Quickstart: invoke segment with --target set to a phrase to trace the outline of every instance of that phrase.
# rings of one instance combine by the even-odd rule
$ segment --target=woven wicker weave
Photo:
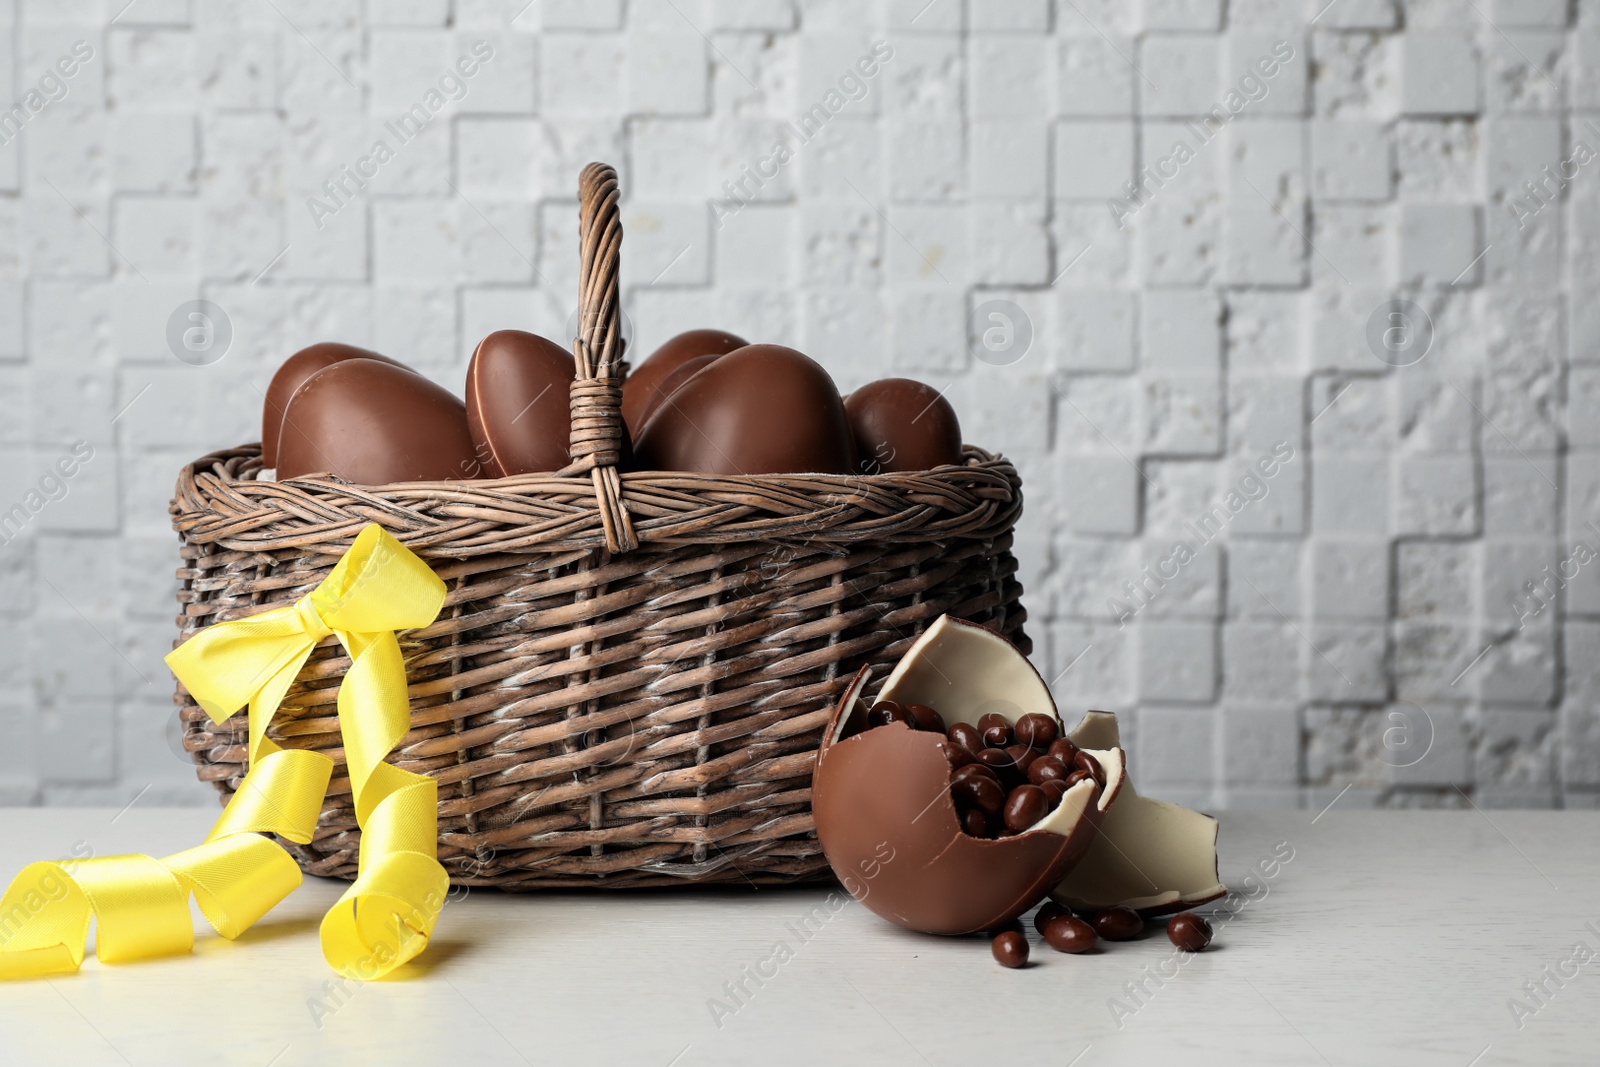
[[[262,482],[259,445],[213,453],[183,469],[170,510],[181,541],[180,640],[199,627],[293,602],[320,582],[363,525],[377,521],[432,565],[450,589],[445,609],[429,628],[402,633],[413,708],[412,730],[395,750],[394,762],[440,782],[440,858],[456,883],[513,888],[791,882],[826,875],[810,812],[810,777],[820,731],[840,691],[863,662],[886,668],[943,612],[989,624],[1029,651],[1010,535],[1021,508],[1020,482],[1010,463],[968,446],[964,465],[908,474],[720,477],[671,472],[617,473],[621,348],[616,326],[619,237],[614,171],[593,163],[582,178],[579,377],[572,390],[574,463],[565,471],[494,480],[355,486],[324,476]],[[338,763],[314,841],[290,849],[309,873],[353,877],[359,837],[335,719],[335,691],[349,662],[332,638],[317,650],[286,699],[270,733],[281,745],[327,751]],[[185,744],[204,779],[230,795],[245,773],[245,716],[216,725],[178,689]]]

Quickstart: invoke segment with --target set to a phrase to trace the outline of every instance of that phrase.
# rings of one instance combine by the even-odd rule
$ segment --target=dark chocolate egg
[[[623,385],[622,415],[629,430],[636,437],[660,398],[663,380],[687,361],[703,356],[719,356],[748,345],[747,341],[733,334],[714,329],[697,329],[681,333],[668,340],[630,372]]]
[[[813,778],[812,799],[817,837],[835,874],[853,895],[879,916],[906,928],[937,934],[962,934],[1001,928],[1041,901],[1085,853],[1123,784],[1121,748],[1094,752],[1105,773],[1104,786],[1090,778],[1069,787],[1040,820],[1018,834],[992,839],[972,836],[963,829],[951,792],[952,744],[945,735],[896,722],[870,728],[866,720],[869,668],[863,668],[846,692],[825,729]],[[941,616],[913,645],[889,675],[875,700],[934,707],[947,723],[974,723],[985,714],[999,714],[1012,723],[1028,713],[1057,716],[1046,685],[1017,649],[998,634],[974,624]]]
[[[570,419],[570,387],[576,375],[573,356],[554,343],[535,334],[504,329],[487,335],[477,346],[468,369],[465,390],[469,432],[488,478],[560,470],[569,463]]]
[[[676,389],[706,366],[718,359],[721,354],[708,354],[690,359],[681,363],[671,372],[662,378],[659,386],[639,412],[639,425],[647,423],[649,419],[660,406],[668,400]]]
[[[285,410],[290,399],[304,382],[318,371],[337,362],[357,358],[374,360],[400,366],[404,365],[373,352],[355,346],[334,342],[321,342],[304,348],[285,360],[274,375],[265,393],[262,424],[262,457],[264,467],[276,468],[280,434]]]
[[[903,378],[889,378],[866,384],[843,399],[864,474],[930,470],[938,466],[960,463],[962,442],[960,426],[954,409],[938,390],[922,382]]]
[[[327,472],[352,483],[371,486],[404,481],[462,480],[478,476],[481,469],[468,431],[465,406],[453,394],[422,376],[391,363],[363,358],[342,360],[312,374],[291,397],[286,408],[278,453],[279,480],[317,472]]]
[[[822,366],[796,350],[776,345],[749,345],[722,356],[698,371],[673,392],[670,403],[660,404],[634,440],[637,470],[687,471],[719,475],[798,473],[853,474],[855,450],[842,402],[833,381]]]

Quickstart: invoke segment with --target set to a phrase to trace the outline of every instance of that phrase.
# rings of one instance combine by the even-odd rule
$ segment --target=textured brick
[[[627,85],[625,104],[629,112],[645,114],[704,114],[708,100],[707,41],[691,27],[685,26],[680,30],[665,32],[654,31],[629,34],[627,39],[624,66]]]
[[[1141,450],[1146,454],[1165,455],[1211,455],[1220,450],[1222,416],[1220,382],[1214,377],[1175,375],[1148,376],[1143,380]]]
[[[1382,534],[1387,532],[1388,462],[1380,458],[1314,457],[1312,516],[1313,526],[1319,534]]]
[[[1142,302],[1140,331],[1141,351],[1140,367],[1147,371],[1184,375],[1214,375],[1220,371],[1220,309],[1215,295],[1207,290],[1154,290],[1145,294]]]
[[[1133,180],[1135,127],[1129,122],[1073,120],[1057,123],[1054,128],[1055,160],[1055,195],[1064,198],[1106,198],[1123,196],[1123,185]]]
[[[1218,39],[1197,35],[1149,35],[1140,44],[1138,59],[1141,69],[1161,72],[1156,86],[1144,85],[1141,98],[1141,113],[1152,116],[1197,116],[1205,113],[1218,102],[1221,89],[1221,48]]]
[[[1308,668],[1306,680],[1309,699],[1353,702],[1382,700],[1388,695],[1387,638],[1383,625],[1319,623],[1307,633],[1308,650],[1304,660]]]
[[[1252,707],[1230,703],[1220,712],[1219,737],[1222,779],[1231,785],[1252,786],[1286,786],[1299,784],[1300,778],[1300,727],[1296,710],[1282,706]]]
[[[975,119],[1042,116],[1049,113],[1048,89],[1053,56],[1049,41],[1036,34],[978,35],[971,38],[969,46],[970,65],[969,114]]]
[[[1426,619],[1443,623],[1457,622],[1471,617],[1477,602],[1475,590],[1478,572],[1475,547],[1451,542],[1401,542],[1396,547],[1397,616],[1406,619]]]
[[[1048,182],[1049,135],[1047,123],[1041,119],[988,119],[974,121],[969,128],[970,189],[975,197],[1003,197],[1037,199],[1044,195]],[[1131,158],[1125,170],[1131,173]]]
[[[1145,701],[1209,702],[1215,696],[1217,681],[1217,628],[1211,623],[1141,620],[1139,627],[1139,697]]]
[[[1312,36],[1312,56],[1323,72],[1313,83],[1313,110],[1319,116],[1344,119],[1349,118],[1388,119],[1400,112],[1400,48],[1392,36],[1373,33],[1325,33],[1343,24],[1339,20],[1353,16],[1360,5],[1342,0],[1324,16],[1330,22]],[[1369,6],[1388,7],[1391,26],[1394,15],[1393,7],[1387,0],[1374,0]]]
[[[1510,30],[1502,36],[1498,34],[1487,42],[1485,64],[1488,109],[1500,112],[1545,112],[1557,110],[1564,101],[1566,35],[1560,33]]]
[[[1138,530],[1139,471],[1124,458],[1112,456],[1080,456],[1056,466],[1057,481],[1056,492],[1067,529],[1084,534],[1131,535]]]
[[[1272,621],[1229,622],[1222,626],[1222,696],[1225,701],[1243,701],[1282,702],[1282,694],[1297,688],[1301,667],[1302,638],[1290,626],[1277,620]],[[1280,703],[1279,707],[1290,708],[1292,704]]]
[[[1312,611],[1317,618],[1374,620],[1387,618],[1389,613],[1388,594],[1391,587],[1387,543],[1380,540],[1321,540],[1313,546],[1311,560],[1311,591]]]
[[[1055,301],[1055,320],[1053,363],[1057,368],[1073,371],[1132,371],[1135,360],[1135,343],[1134,334],[1138,312],[1137,294],[1126,292],[1098,292],[1084,291],[1062,291]]]
[[[1442,115],[1471,114],[1477,112],[1480,104],[1478,54],[1470,34],[1458,32],[1408,32],[1402,36],[1401,57],[1404,73],[1402,104],[1407,115]]]
[[[1195,800],[1195,794],[1203,796],[1215,783],[1216,715],[1208,709],[1144,705],[1138,711],[1139,734],[1130,754],[1130,762],[1143,768],[1140,783],[1141,793],[1204,807],[1204,802]]]
[[[1307,109],[1308,57],[1306,40],[1301,33],[1293,31],[1263,31],[1254,29],[1252,24],[1236,18],[1231,22],[1235,28],[1228,34],[1223,76],[1229,87],[1250,102],[1245,106],[1251,115],[1303,115]],[[1283,59],[1285,48],[1294,50],[1288,59]]]
[[[1420,120],[1395,123],[1395,161],[1399,194],[1408,201],[1462,201],[1471,199],[1477,194],[1479,166],[1484,154],[1480,127],[1476,122],[1457,120]]]
[[[1400,271],[1403,280],[1437,285],[1474,284],[1481,273],[1479,211],[1475,206],[1463,204],[1415,204],[1402,206],[1400,226]]]
[[[1481,667],[1484,642],[1478,641],[1474,632],[1465,627],[1432,622],[1407,622],[1396,623],[1394,634],[1394,675],[1395,693],[1399,698],[1428,702],[1450,699],[1461,699],[1476,691],[1477,679],[1474,673]]]
[[[1330,7],[1318,24],[1333,29],[1392,29],[1396,26],[1397,6],[1392,0],[1345,0],[1334,9]]]
[[[1396,462],[1395,474],[1397,482],[1393,533],[1401,534],[1473,534],[1479,529],[1476,467],[1471,456],[1425,456],[1402,458]]]
[[[1313,194],[1322,199],[1378,201],[1387,200],[1394,190],[1391,140],[1384,125],[1375,122],[1318,120],[1311,125]]]
[[[1051,663],[1048,678],[1052,691],[1065,708],[1092,707],[1110,709],[1126,708],[1133,702],[1133,628],[1104,623],[1063,622],[1050,626]],[[1070,721],[1074,711],[1064,711],[1064,717]]]
[[[1134,106],[1134,85],[1137,75],[1127,58],[1135,52],[1133,42],[1126,38],[1096,36],[1066,37],[1061,40],[1056,70],[1057,111],[1064,115],[1103,116],[1125,116],[1131,114]]]

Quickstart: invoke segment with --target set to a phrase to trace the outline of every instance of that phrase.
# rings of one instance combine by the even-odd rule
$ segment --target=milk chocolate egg
[[[922,382],[903,378],[878,379],[856,390],[843,400],[864,473],[885,473],[926,470],[961,461],[961,430],[954,409],[938,390]]]
[[[681,333],[668,340],[630,372],[623,385],[622,415],[630,431],[636,438],[648,416],[648,410],[653,410],[660,398],[663,380],[687,361],[704,356],[719,356],[749,344],[738,336],[717,329],[697,329]]]
[[[1104,785],[1089,777],[1068,788],[1040,820],[1016,835],[990,839],[972,836],[963,829],[951,792],[952,742],[944,735],[898,721],[868,729],[865,712],[874,703],[925,704],[938,710],[946,723],[974,724],[983,714],[999,714],[1011,722],[1031,713],[1057,717],[1047,686],[1015,647],[996,632],[942,615],[915,643],[889,675],[874,702],[863,699],[870,672],[865,667],[848,688],[825,729],[813,780],[812,796],[817,836],[832,869],[850,892],[876,914],[902,927],[937,934],[961,934],[1001,928],[1041,901],[1086,852],[1106,812],[1112,808],[1124,780],[1121,748],[1093,751],[1105,774]]]
[[[501,477],[523,473],[561,470],[569,461],[570,415],[569,389],[576,375],[573,356],[544,337],[516,330],[504,330],[489,334],[479,343],[468,368],[465,391],[469,432],[487,477]]]
[[[660,404],[635,438],[636,468],[647,470],[688,471],[721,475],[792,473],[853,473],[855,449],[841,399],[829,374],[818,364],[798,351],[778,345],[749,345],[722,356],[698,371],[674,391],[669,402]]]
[[[425,377],[388,362],[361,358],[339,361],[312,374],[288,401],[278,451],[279,480],[325,471],[354,484],[375,485],[405,481],[459,480],[478,476],[481,466],[474,454],[463,402]]]
[[[639,411],[639,425],[645,424],[658,408],[670,399],[673,392],[701,369],[720,358],[720,354],[709,354],[692,358],[681,363],[672,371],[661,379],[658,387]]]
[[[362,358],[404,366],[381,355],[355,346],[334,342],[322,342],[304,348],[288,358],[275,373],[265,393],[262,424],[262,460],[265,467],[276,468],[280,434],[285,410],[290,399],[307,379],[321,369],[347,359]]]

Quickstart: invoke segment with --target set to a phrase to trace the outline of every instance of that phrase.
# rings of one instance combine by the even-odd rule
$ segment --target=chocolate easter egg
[[[645,424],[658,408],[668,400],[676,389],[706,366],[720,358],[720,354],[709,354],[690,359],[679,364],[673,371],[662,378],[658,387],[639,413],[640,424]]]
[[[276,467],[280,434],[285,410],[290,399],[305,381],[319,370],[343,360],[361,358],[404,366],[381,355],[355,346],[334,342],[321,342],[302,349],[286,359],[274,375],[265,393],[262,424],[262,460],[265,467]]]
[[[926,470],[961,461],[961,430],[954,409],[938,390],[922,382],[903,378],[888,378],[863,385],[843,400],[858,451],[859,461],[864,473],[885,473]]]
[[[477,346],[468,369],[465,390],[469,432],[488,478],[560,470],[569,463],[570,413],[569,388],[576,375],[573,355],[539,335],[513,330],[490,333]]]
[[[625,423],[635,438],[662,395],[663,381],[687,361],[704,356],[719,356],[749,344],[738,336],[717,329],[697,329],[680,333],[663,344],[629,373],[623,387],[622,413]]]
[[[885,704],[935,707],[945,723],[972,725],[995,716],[1012,726],[1030,714],[1060,724],[1047,686],[1017,649],[998,634],[975,624],[941,615],[912,646],[888,676],[874,701],[864,699],[871,671],[864,667],[844,694],[824,732],[811,787],[817,836],[831,867],[850,893],[878,915],[908,929],[940,934],[961,934],[1001,928],[1039,902],[1084,855],[1124,785],[1123,751],[1116,747],[1091,752],[1104,778],[1085,777],[1061,791],[1038,819],[1012,835],[993,838],[974,836],[964,825],[952,794],[954,770],[974,755],[942,732],[924,730],[901,720],[874,727],[867,711]]]
[[[842,402],[830,376],[819,364],[794,349],[776,345],[749,345],[722,356],[698,371],[673,392],[670,403],[660,404],[635,438],[636,468],[727,475],[791,473],[853,473],[855,450]]]
[[[322,471],[356,484],[377,485],[403,481],[461,480],[478,476],[481,468],[468,431],[465,406],[454,395],[422,376],[391,363],[368,359],[349,359],[332,364],[311,375],[291,397],[286,408],[278,453],[279,480]]]

